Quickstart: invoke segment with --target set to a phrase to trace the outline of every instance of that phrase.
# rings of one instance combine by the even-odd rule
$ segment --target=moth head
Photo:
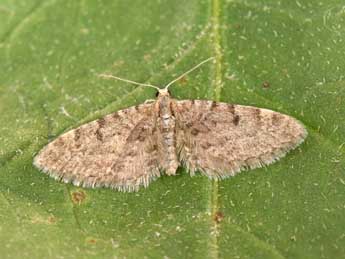
[[[157,94],[156,92],[156,97],[170,96],[171,94],[170,90],[165,88],[161,89],[158,89]]]

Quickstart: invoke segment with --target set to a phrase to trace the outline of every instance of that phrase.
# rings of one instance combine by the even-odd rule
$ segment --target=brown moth
[[[168,175],[175,175],[178,167],[183,164],[193,176],[197,170],[212,179],[221,179],[233,176],[242,170],[255,168],[270,164],[282,157],[290,150],[301,144],[307,135],[305,127],[297,120],[289,116],[266,109],[248,106],[230,104],[206,100],[178,100],[171,98],[168,90],[169,86],[212,58],[208,58],[171,82],[162,89],[152,85],[139,83],[125,79],[107,75],[102,76],[120,80],[142,86],[148,86],[157,89],[157,99],[150,103],[146,103],[124,109],[78,127],[63,134],[43,148],[34,159],[34,165],[55,178],[87,187],[106,186],[122,191],[137,191],[141,185],[147,187],[152,180],[160,176],[163,171]]]

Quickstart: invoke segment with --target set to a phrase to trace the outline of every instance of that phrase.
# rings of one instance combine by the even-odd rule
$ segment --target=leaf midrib
[[[222,85],[222,68],[221,45],[221,37],[219,29],[220,21],[220,15],[219,0],[212,0],[212,8],[211,19],[213,38],[211,38],[211,44],[213,49],[215,60],[214,78],[212,81],[212,83],[214,90],[213,96],[215,101],[220,101]],[[219,228],[219,224],[215,217],[219,209],[219,201],[218,196],[219,188],[217,180],[210,180],[210,192],[209,211],[211,224],[211,228],[208,235],[210,235],[209,239],[209,252],[210,258],[219,258],[219,247],[218,242]]]

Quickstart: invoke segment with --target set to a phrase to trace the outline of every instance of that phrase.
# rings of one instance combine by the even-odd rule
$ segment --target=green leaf
[[[345,252],[345,166],[344,80],[345,62],[345,14],[343,2],[338,0],[273,1],[211,0],[170,1],[166,0],[100,1],[83,0],[77,1],[0,0],[0,249],[1,258],[123,258],[307,258],[344,258]],[[224,181],[214,182],[200,175],[191,178],[182,167],[175,177],[163,176],[138,193],[121,193],[108,189],[84,189],[55,181],[32,166],[32,158],[48,141],[66,130],[113,111],[154,98],[154,90],[147,88],[140,88],[117,81],[103,80],[97,76],[101,73],[110,73],[136,81],[162,85],[204,59],[214,55],[218,63],[206,65],[172,87],[172,95],[179,99],[211,99],[272,109],[294,116],[306,125],[309,135],[305,143],[275,164],[268,167],[243,173]]]

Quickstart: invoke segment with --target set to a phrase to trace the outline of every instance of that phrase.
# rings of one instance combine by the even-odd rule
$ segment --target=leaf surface
[[[345,253],[344,208],[345,188],[345,127],[344,82],[345,60],[344,27],[345,13],[342,1],[227,1],[223,0],[203,1],[143,1],[53,1],[20,1],[0,0],[0,237],[2,258],[84,258],[108,258],[116,256],[130,258],[251,258],[342,258]],[[225,181],[213,182],[200,175],[191,178],[182,167],[175,177],[163,176],[138,193],[120,193],[107,189],[84,189],[55,181],[31,166],[33,157],[46,143],[66,130],[111,112],[154,98],[154,90],[147,88],[139,88],[120,82],[100,79],[99,74],[108,73],[141,82],[163,85],[200,61],[213,55],[217,62],[206,65],[177,83],[171,89],[173,96],[179,99],[208,99],[272,109],[294,116],[306,125],[309,135],[305,143],[278,162],[268,167],[242,173]]]

